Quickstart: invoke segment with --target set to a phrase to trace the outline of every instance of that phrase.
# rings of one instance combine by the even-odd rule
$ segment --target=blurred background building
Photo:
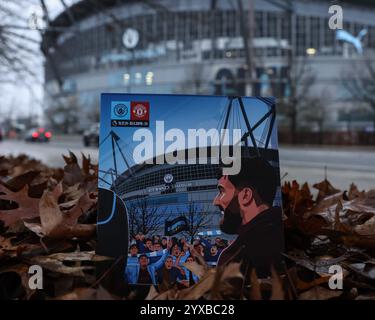
[[[375,96],[365,99],[371,92],[358,92],[358,85],[367,90],[374,90],[369,83],[375,80],[375,72],[366,76],[364,70],[375,69],[375,32],[374,5],[369,1],[341,1],[344,15],[342,31],[329,29],[328,20],[333,15],[327,12],[331,1],[291,0],[163,0],[150,1],[82,0],[68,7],[49,23],[43,36],[42,49],[47,58],[45,64],[45,104],[49,121],[56,127],[60,125],[72,132],[83,130],[99,119],[99,94],[103,92],[148,93],[178,93],[232,95],[250,95],[275,96],[278,100],[278,117],[281,139],[292,140],[296,131],[314,132],[314,139],[324,139],[315,133],[326,131],[372,131],[375,120]],[[361,82],[366,81],[368,87],[364,88]]]

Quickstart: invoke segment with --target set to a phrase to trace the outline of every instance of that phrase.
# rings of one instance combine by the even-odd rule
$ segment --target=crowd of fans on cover
[[[201,256],[209,266],[215,267],[221,251],[229,245],[228,241],[219,237],[213,239],[196,237],[190,244],[185,237],[168,237],[156,235],[147,238],[143,233],[138,233],[131,240],[127,264],[125,272],[127,282],[130,284],[157,285],[172,286],[177,282],[189,287],[199,281],[199,277],[184,266],[185,263],[197,261],[197,255]]]

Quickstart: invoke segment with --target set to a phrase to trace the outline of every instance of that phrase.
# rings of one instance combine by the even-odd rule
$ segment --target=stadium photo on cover
[[[183,288],[193,286],[202,276],[192,265],[207,265],[211,268],[223,267],[233,262],[240,262],[244,279],[250,279],[250,272],[254,269],[259,279],[270,277],[272,269],[283,271],[282,253],[284,248],[282,221],[279,163],[275,105],[273,98],[224,96],[163,95],[143,94],[108,94],[101,95],[101,112],[99,154],[99,177],[98,254],[114,257],[122,257],[124,262],[117,281],[122,281],[126,287],[136,289],[154,286],[157,290],[170,288],[177,285]]]

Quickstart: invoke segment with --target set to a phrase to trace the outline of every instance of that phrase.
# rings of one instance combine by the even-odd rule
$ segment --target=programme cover
[[[141,94],[108,94],[101,96],[101,110],[99,164],[98,253],[116,258],[122,257],[122,264],[117,275],[126,287],[139,293],[141,299],[153,284],[159,291],[174,286],[189,287],[198,282],[203,275],[192,271],[191,264],[205,264],[212,268],[227,265],[232,262],[241,262],[241,271],[245,276],[254,268],[259,278],[269,277],[271,265],[281,270],[282,262],[283,240],[279,164],[275,107],[274,98],[215,96],[165,95]]]

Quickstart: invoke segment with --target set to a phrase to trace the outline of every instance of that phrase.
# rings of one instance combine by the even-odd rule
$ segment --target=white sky
[[[1,100],[0,111],[0,119],[6,116],[11,116],[11,118],[15,118],[19,116],[35,116],[41,119],[42,112],[43,88],[42,84],[43,80],[43,57],[40,52],[40,56],[36,57],[36,61],[31,64],[34,71],[38,73],[39,77],[38,81],[26,81],[30,83],[28,89],[26,85],[19,81],[14,84],[0,84],[0,96]],[[45,0],[50,14],[50,18],[52,19],[58,15],[63,10],[63,6],[60,0]],[[21,14],[26,17],[30,16],[32,12],[39,11],[38,8],[39,0],[24,0],[30,4]],[[27,30],[17,33],[22,33],[26,36],[40,40],[39,32],[35,30]],[[2,23],[8,24],[25,25],[25,21],[19,20],[21,21],[7,21]],[[71,4],[80,1],[78,0],[65,0],[66,4],[71,5]],[[17,0],[9,0],[9,2],[17,2]]]

